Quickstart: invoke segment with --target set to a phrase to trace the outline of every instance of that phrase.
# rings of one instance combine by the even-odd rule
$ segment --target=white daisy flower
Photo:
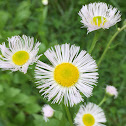
[[[54,109],[49,105],[44,105],[44,108],[43,106],[41,111],[44,117],[44,120],[47,122],[49,120],[47,119],[53,117],[54,113]]]
[[[114,25],[118,22],[121,21],[121,16],[120,11],[119,11],[115,8],[110,5],[105,4],[107,3],[99,2],[98,3],[94,2],[96,3],[91,3],[82,7],[78,14],[80,15],[82,19],[81,21],[84,25],[84,27],[87,27],[89,33],[90,32],[101,28],[105,29],[109,29],[108,28]]]
[[[22,38],[19,36],[13,36],[12,38],[8,38],[9,46],[9,48],[7,48],[4,42],[1,46],[0,44],[0,48],[2,55],[1,57],[0,55],[0,68],[2,68],[4,70],[9,70],[16,71],[18,70],[25,73],[27,72],[28,66],[32,64],[37,61],[40,56],[41,55],[37,56],[37,54],[39,50],[38,45],[39,47],[40,43],[38,41],[35,45],[34,44],[34,38],[27,37],[26,35],[23,35]],[[33,44],[34,46],[33,48]]]
[[[118,95],[118,93],[117,89],[113,86],[107,85],[106,89],[106,93],[111,96],[115,96],[116,99]]]
[[[49,102],[52,98],[53,99],[52,103],[60,103],[64,98],[64,104],[68,106],[69,103],[71,107],[72,106],[80,102],[84,100],[83,99],[80,93],[81,91],[86,97],[90,97],[92,93],[93,87],[94,86],[96,82],[98,77],[97,78],[98,73],[96,72],[97,70],[97,66],[95,60],[87,53],[83,49],[79,54],[79,49],[81,48],[74,45],[70,46],[69,44],[62,44],[61,46],[56,44],[55,49],[51,48],[47,50],[44,54],[49,60],[52,64],[53,65],[49,65],[43,62],[39,61],[37,63],[35,73],[35,77],[38,81],[37,80],[38,87],[44,96],[48,98]]]
[[[74,120],[74,121],[76,125],[77,126],[104,126],[106,125],[102,124],[106,122],[106,118],[104,113],[102,109],[97,105],[93,103],[88,103],[88,104],[84,106],[82,105],[79,110],[79,111],[76,116]]]

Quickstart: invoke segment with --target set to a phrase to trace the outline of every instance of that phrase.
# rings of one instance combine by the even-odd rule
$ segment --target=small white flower
[[[37,63],[35,71],[35,77],[37,80],[38,87],[44,96],[48,98],[49,101],[53,99],[52,103],[60,103],[64,98],[64,104],[68,106],[68,104],[71,106],[80,102],[84,100],[83,99],[80,93],[80,92],[84,94],[86,97],[90,97],[92,93],[93,87],[97,81],[98,76],[97,78],[98,73],[96,72],[97,70],[97,66],[95,61],[87,52],[83,50],[79,53],[80,47],[78,47],[74,45],[70,46],[70,44],[64,44],[60,45],[56,45],[54,49],[52,48],[48,49],[44,54],[49,60],[52,64],[53,65],[49,65],[43,62],[39,61]]]
[[[54,113],[54,109],[50,106],[48,105],[44,105],[44,108],[43,106],[41,112],[43,113],[44,119],[47,123],[48,119],[49,118],[53,117]]]
[[[26,35],[23,35],[22,38],[19,36],[13,36],[12,38],[8,38],[9,46],[9,48],[7,48],[4,42],[1,46],[0,44],[0,48],[2,55],[1,57],[0,55],[0,68],[2,68],[4,70],[9,70],[16,71],[18,70],[25,73],[27,72],[28,66],[32,64],[37,61],[40,56],[41,55],[37,56],[37,54],[39,50],[38,45],[39,47],[40,43],[38,41],[35,45],[34,44],[34,38],[27,37]],[[33,48],[33,44],[34,46]]]
[[[118,93],[117,89],[113,86],[107,85],[106,89],[106,93],[110,95],[111,96],[115,96],[116,99],[118,95]]]
[[[48,0],[42,0],[42,4],[44,5],[48,5]]]
[[[82,7],[82,8],[79,12],[78,14],[80,15],[82,19],[81,21],[84,25],[84,27],[87,27],[89,33],[90,32],[101,28],[105,29],[109,29],[108,28],[114,25],[118,22],[121,21],[121,16],[120,11],[119,11],[115,8],[114,8],[110,5],[106,5],[108,4],[101,2],[97,2],[99,3],[93,2],[95,3],[91,3]]]
[[[84,106],[82,105],[79,110],[79,111],[76,116],[74,120],[74,121],[76,125],[77,126],[104,126],[106,125],[102,124],[106,122],[106,118],[104,113],[102,109],[97,105],[93,103],[88,103],[88,104]]]

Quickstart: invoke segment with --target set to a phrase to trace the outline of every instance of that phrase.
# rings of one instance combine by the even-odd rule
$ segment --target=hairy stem
[[[96,31],[94,36],[93,41],[90,48],[89,53],[90,54],[91,54],[95,46],[97,41],[98,41],[98,32]]]
[[[97,65],[99,66],[104,57],[106,53],[109,48],[110,45],[115,38],[120,32],[126,28],[126,25],[125,25],[117,31],[112,37],[108,43],[104,51],[99,60]]]
[[[107,98],[106,94],[99,104],[100,107],[106,100]]]

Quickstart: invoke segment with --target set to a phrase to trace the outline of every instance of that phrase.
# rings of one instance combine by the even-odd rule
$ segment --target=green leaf
[[[20,72],[14,74],[14,80],[13,78],[14,83],[19,84],[23,84],[27,82],[25,81],[28,81],[26,76]]]
[[[41,43],[39,47],[40,52],[39,50],[39,52],[43,53],[46,49],[46,45],[43,43]]]
[[[2,33],[2,38],[5,38],[17,35],[21,34],[21,31],[20,30],[16,30],[8,31],[3,30]]]
[[[54,113],[54,117],[60,120],[62,119],[63,115],[63,113],[59,111],[55,111]]]
[[[30,104],[36,103],[36,96],[29,96],[29,97],[25,103]]]
[[[0,29],[1,31],[4,27],[9,18],[9,13],[5,11],[0,11],[0,21],[1,19],[0,24]]]
[[[14,102],[17,103],[27,103],[27,100],[30,98],[28,96],[22,93],[18,94],[14,99]]]
[[[54,119],[53,118],[48,120],[48,122],[46,122],[45,126],[60,126],[60,121],[56,119]],[[66,126],[66,125],[63,125]],[[64,123],[64,124],[66,124]]]
[[[8,88],[7,93],[6,95],[10,97],[14,97],[19,94],[21,90],[16,88],[10,87],[12,88]]]
[[[23,25],[24,22],[25,24],[25,21],[29,18],[31,13],[30,10],[30,3],[27,1],[23,1],[17,9],[17,11],[15,12],[17,12],[15,17],[14,20],[14,24],[17,26]]]
[[[42,115],[35,114],[33,115],[35,119],[34,122],[35,126],[61,126],[60,121],[52,117],[51,119],[50,117],[46,123],[45,120],[44,120]],[[63,125],[66,126],[68,125]],[[65,124],[65,123],[64,122],[64,124]]]
[[[42,119],[43,121],[43,116],[38,114],[33,114],[33,117],[37,120],[41,120]]]
[[[37,104],[36,103],[32,104],[26,104],[25,108],[23,109],[30,114],[33,114],[41,111],[41,107]]]
[[[19,124],[23,124],[25,121],[25,116],[24,112],[20,111],[22,112],[19,112],[16,116],[14,120],[15,120],[15,123]]]
[[[69,124],[68,119],[65,118],[67,117],[63,116],[61,121],[60,122],[59,126],[70,126],[70,122]]]
[[[34,122],[35,126],[44,126],[45,121],[43,120],[43,116],[41,115],[35,114],[33,115],[35,119]]]

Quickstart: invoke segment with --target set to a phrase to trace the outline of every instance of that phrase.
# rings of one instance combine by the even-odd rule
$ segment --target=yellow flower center
[[[25,51],[17,51],[14,55],[13,53],[12,60],[16,65],[21,65],[25,64],[28,60],[29,58],[29,54]]]
[[[98,26],[102,25],[100,24],[104,25],[106,21],[107,21],[105,17],[99,16],[97,16],[93,18],[92,24],[94,24]]]
[[[95,122],[95,121],[94,117],[90,114],[84,114],[82,118],[84,125],[89,126],[93,126]]]
[[[63,86],[68,87],[69,87],[75,84],[78,80],[79,76],[79,72],[77,67],[70,63],[64,63],[57,65],[54,71],[54,78],[57,83]]]

